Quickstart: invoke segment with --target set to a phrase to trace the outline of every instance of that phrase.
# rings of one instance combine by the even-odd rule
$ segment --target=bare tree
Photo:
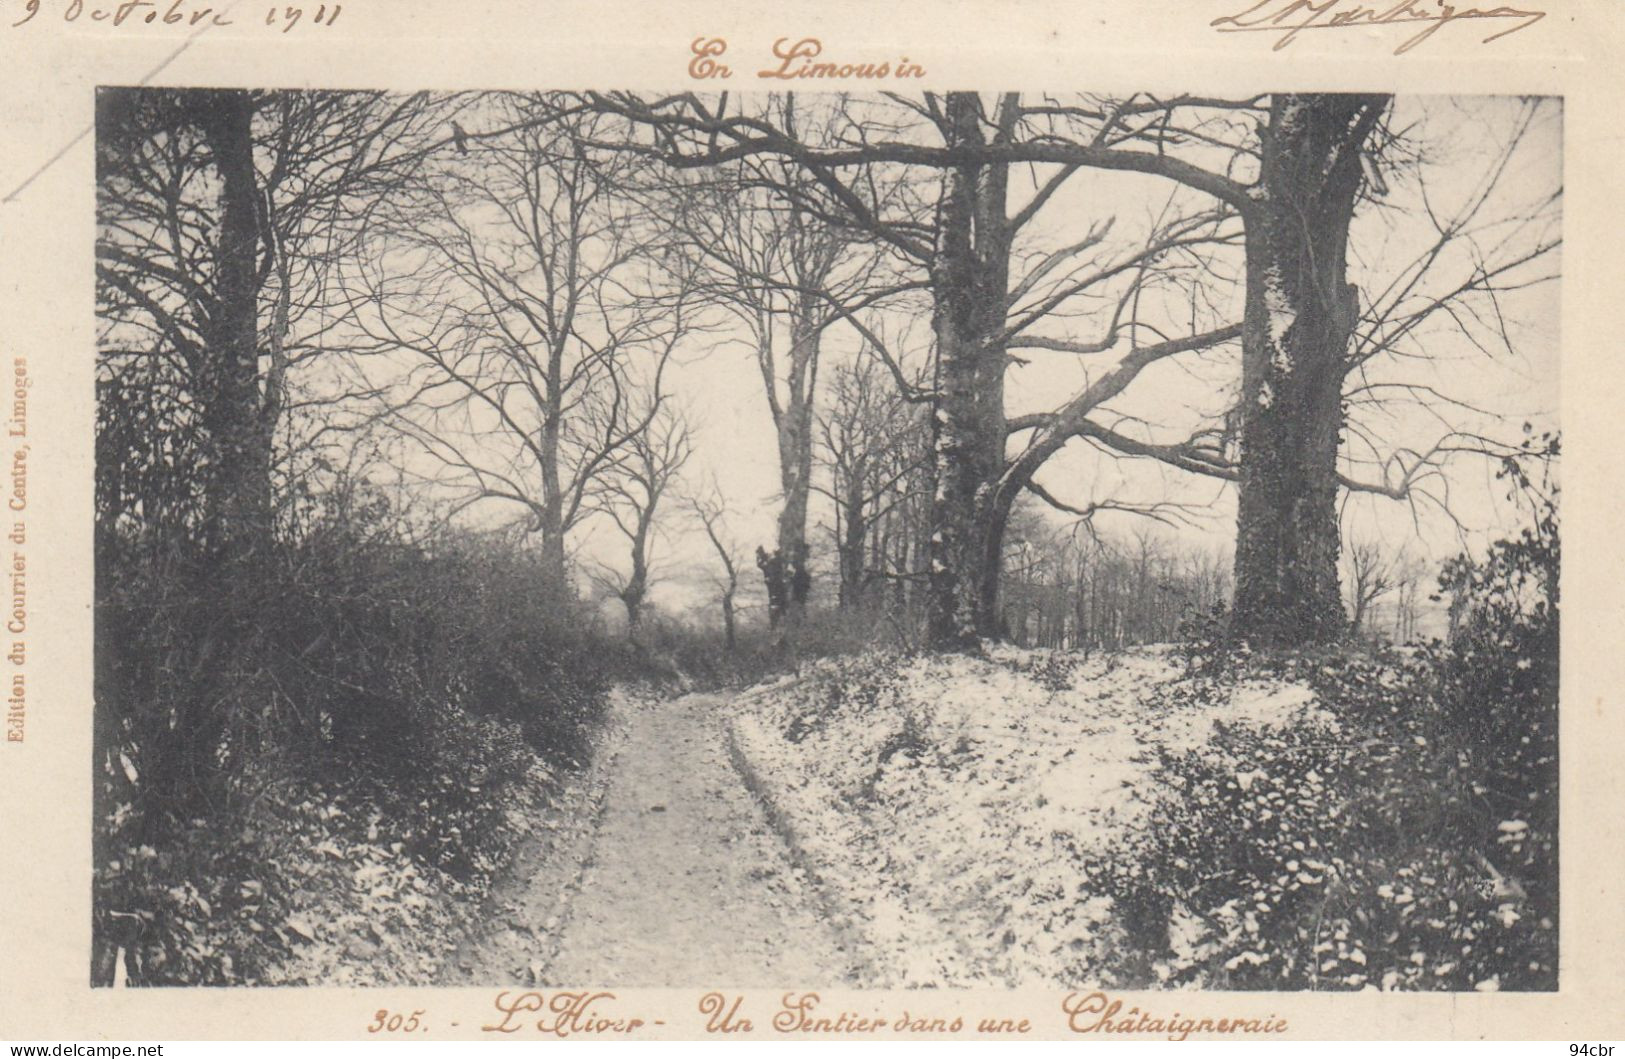
[[[1383,377],[1373,360],[1412,369],[1430,359],[1425,324],[1436,323],[1488,354],[1516,349],[1499,302],[1508,293],[1550,280],[1559,239],[1556,210],[1561,188],[1542,188],[1533,203],[1509,203],[1496,194],[1541,102],[1528,102],[1474,189],[1453,212],[1441,212],[1427,193],[1428,157],[1404,157],[1400,133],[1386,127],[1387,96],[1273,95],[1256,130],[1232,117],[1259,111],[1260,100],[1158,99],[1143,96],[1052,109],[1077,141],[1110,128],[1118,144],[1063,151],[1083,165],[1151,172],[1208,195],[1236,212],[1246,229],[1242,385],[1231,427],[1239,426],[1240,450],[1233,458],[1199,434],[1177,444],[1145,444],[1123,437],[1110,439],[1114,448],[1239,483],[1234,633],[1272,643],[1332,638],[1344,623],[1337,582],[1337,497],[1360,492],[1435,505],[1449,514],[1448,497],[1428,492],[1430,483],[1447,489],[1441,468],[1457,454],[1501,460],[1516,444],[1452,426],[1449,413],[1474,408],[1402,371]],[[1361,261],[1379,279],[1364,295],[1348,283],[1351,225],[1361,208],[1373,213],[1396,180],[1414,178],[1423,218],[1436,237],[1412,258]],[[1436,441],[1420,448],[1382,442],[1397,397],[1423,402],[1443,427]],[[1372,423],[1350,417],[1375,411]],[[1341,444],[1346,428],[1355,443]]]
[[[322,397],[300,402],[291,376],[319,360],[331,360],[333,262],[356,237],[361,216],[383,189],[393,186],[434,149],[436,117],[457,102],[391,97],[373,93],[266,93],[251,91],[106,88],[98,94],[98,214],[97,265],[101,383],[109,400],[146,394],[149,407],[168,407],[172,417],[143,438],[129,436],[103,467],[100,499],[148,524],[175,519],[207,547],[263,556],[274,524],[275,431],[292,413],[320,411]],[[177,461],[196,465],[194,493],[169,498],[192,512],[163,512],[150,503],[153,465]]]
[[[1141,98],[1051,110],[1090,146],[1062,152],[1083,166],[1152,172],[1210,196],[1237,214],[1245,227],[1246,290],[1240,334],[1243,345],[1238,460],[1217,459],[1200,437],[1174,446],[1142,446],[1126,438],[1109,440],[1127,454],[1153,456],[1195,471],[1233,478],[1239,486],[1234,631],[1270,643],[1333,638],[1344,624],[1337,582],[1340,401],[1348,348],[1359,314],[1359,299],[1346,280],[1348,231],[1367,166],[1365,152],[1390,101],[1383,95],[1279,94],[1271,97],[1254,145],[1243,138],[1217,137],[1185,115],[1205,110],[1254,111],[1259,101]],[[1209,153],[1218,144],[1219,168],[1179,158],[1180,147]],[[1241,160],[1256,166],[1257,178],[1250,182],[1232,172]],[[1101,142],[1108,133],[1118,145]]]
[[[1354,475],[1341,445],[1353,339],[1363,319],[1376,347],[1413,333],[1395,322],[1421,311],[1359,297],[1347,283],[1350,227],[1357,207],[1384,191],[1387,97],[1315,95],[1225,100],[1192,97],[1058,100],[968,93],[828,101],[825,121],[798,123],[768,105],[686,94],[648,101],[633,94],[551,98],[553,122],[611,118],[643,131],[607,130],[584,137],[589,150],[657,160],[683,170],[715,169],[772,158],[797,175],[773,182],[773,194],[835,230],[859,230],[930,294],[934,360],[929,385],[918,385],[864,317],[864,308],[815,295],[877,350],[905,398],[932,406],[935,460],[929,544],[930,635],[937,647],[963,647],[996,633],[1004,520],[1023,491],[1078,510],[1037,481],[1038,469],[1075,438],[1130,458],[1148,458],[1238,484],[1237,635],[1282,642],[1333,636],[1344,624],[1337,582],[1336,500],[1348,489],[1410,499],[1427,470],[1459,451],[1495,452],[1484,438],[1454,438],[1410,458],[1396,452],[1377,483]],[[1110,218],[1101,218],[1069,243],[1034,255],[1019,250],[1023,231],[1070,179],[1084,168],[1134,172],[1170,180],[1177,192],[1149,232],[1112,245]],[[1203,357],[1238,340],[1243,351],[1233,414],[1168,442],[1112,411],[1120,395],[1152,365]],[[1006,374],[1040,353],[1115,360],[1058,409],[1011,416],[1005,406]],[[1198,273],[1240,250],[1246,279],[1240,311]],[[1057,334],[1085,303],[1096,307],[1094,334]],[[1499,269],[1485,266],[1466,287],[1493,292]],[[763,557],[766,572],[787,570],[783,554]],[[1436,315],[1462,297],[1446,285]],[[1013,192],[1014,173],[1032,188],[1024,197]],[[1170,280],[1176,261],[1192,271]]]
[[[737,600],[740,588],[741,561],[738,556],[738,548],[728,534],[724,522],[726,506],[714,484],[704,494],[689,499],[689,503],[700,523],[703,531],[718,559],[722,570],[712,579],[721,611],[726,650],[731,652],[737,649]]]
[[[627,455],[606,485],[607,499],[601,512],[626,540],[628,563],[624,570],[602,569],[595,578],[621,601],[626,609],[629,636],[636,638],[641,629],[646,597],[655,580],[652,571],[652,555],[658,516],[692,450],[687,425],[679,414],[664,405],[644,418],[649,425],[627,441]]]
[[[1086,160],[1112,164],[1118,156],[1038,135],[1031,119],[1048,108],[1030,109],[1014,93],[987,100],[973,93],[950,93],[915,101],[893,96],[867,105],[843,99],[828,134],[812,135],[760,113],[728,114],[729,99],[712,103],[691,95],[649,103],[634,95],[587,95],[580,106],[658,130],[655,145],[622,145],[682,168],[712,167],[755,156],[780,157],[798,165],[816,191],[797,198],[812,212],[866,232],[924,275],[931,291],[935,365],[931,387],[921,393],[874,335],[863,333],[888,361],[903,393],[932,404],[936,459],[929,566],[931,640],[940,647],[966,647],[996,633],[1002,526],[1015,495],[1030,485],[1034,471],[1067,439],[1086,432],[1080,414],[1025,425],[1054,427],[1058,440],[1039,445],[1016,469],[1007,468],[1004,387],[1010,352],[1034,324],[1050,318],[1063,304],[1114,283],[1130,284],[1153,260],[1197,243],[1225,240],[1223,210],[1168,221],[1148,245],[1113,260],[1088,259],[1110,230],[1104,223],[1032,264],[1026,276],[1011,276],[1013,241]],[[1114,317],[1104,339],[1026,338],[1034,347],[1083,354],[1103,352],[1138,337],[1141,322]],[[1223,327],[1159,343],[1116,379],[1119,389],[1150,361],[1223,343],[1240,333],[1237,327]],[[922,216],[918,197],[904,195],[896,204],[882,191],[894,173],[923,165],[938,175],[933,211]],[[1018,161],[1048,165],[1023,203],[1011,206],[1011,172]],[[1128,152],[1134,168],[1196,172],[1182,162],[1155,162],[1144,152]],[[847,321],[865,331],[854,313]]]
[[[596,127],[523,124],[528,101],[505,99],[491,106],[488,121],[521,127],[489,137],[471,133],[468,153],[448,157],[392,205],[390,224],[379,226],[379,239],[411,251],[381,249],[366,289],[370,311],[363,318],[379,353],[415,358],[416,366],[391,396],[394,419],[447,472],[442,481],[458,496],[453,511],[490,501],[519,505],[542,542],[544,561],[563,585],[567,537],[609,496],[610,484],[661,407],[664,369],[691,327],[682,275],[666,271],[646,217],[624,189],[634,178],[631,158],[591,158],[582,145]]]
[[[1394,581],[1394,618],[1392,632],[1395,643],[1412,643],[1419,636],[1422,616],[1422,604],[1427,595],[1428,587],[1427,581],[1432,568],[1426,562],[1401,552],[1395,562]]]
[[[1020,643],[1057,648],[1118,649],[1128,644],[1165,642],[1179,637],[1183,622],[1211,612],[1230,595],[1226,557],[1209,550],[1184,547],[1142,524],[1135,533],[1115,533],[1081,521],[1062,527],[1033,498],[1017,504],[1007,542],[1007,584],[1002,611],[1011,638]]]
[[[780,582],[767,586],[784,604],[769,611],[775,625],[781,614],[796,624],[805,608],[811,583],[806,535],[812,472],[816,393],[825,333],[832,324],[913,284],[880,284],[884,255],[861,230],[839,224],[804,205],[812,190],[810,178],[792,165],[770,159],[744,159],[730,166],[676,183],[658,201],[694,266],[694,275],[709,304],[722,310],[749,336],[775,433],[781,492],[774,547],[760,565]],[[769,102],[770,113],[789,128],[802,119],[792,95]]]
[[[872,358],[867,356],[836,370],[828,407],[819,419],[820,455],[827,466],[829,485],[814,487],[832,502],[834,510],[834,535],[839,575],[839,605],[843,608],[859,607],[872,576],[884,576],[887,548],[880,531],[887,516],[909,501],[916,472],[930,464],[926,421],[881,375]],[[894,574],[904,576],[908,570],[906,554]]]
[[[1379,600],[1397,587],[1397,564],[1395,557],[1385,552],[1380,543],[1369,538],[1358,538],[1350,541],[1344,551],[1344,570],[1348,589],[1350,612],[1348,629],[1353,634],[1358,635],[1367,630],[1373,607]]]

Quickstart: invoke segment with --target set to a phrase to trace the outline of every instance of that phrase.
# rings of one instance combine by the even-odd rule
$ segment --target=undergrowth
[[[1130,944],[1153,979],[1231,989],[1334,989],[1551,990],[1557,988],[1558,890],[1557,728],[1559,551],[1555,500],[1538,505],[1535,524],[1476,559],[1464,555],[1444,566],[1439,591],[1450,598],[1454,625],[1448,637],[1408,648],[1346,646],[1257,654],[1222,645],[1216,620],[1203,621],[1187,656],[1189,694],[1212,697],[1227,683],[1264,673],[1306,683],[1334,722],[1268,732],[1240,724],[1220,728],[1201,751],[1160,750],[1155,787],[1163,793],[1154,828],[1140,835],[1134,857],[1082,865],[1094,891],[1111,895]]]
[[[528,820],[565,774],[586,764],[605,708],[606,676],[568,596],[516,545],[451,537],[415,544],[390,531],[382,515],[347,513],[318,519],[268,553],[232,565],[133,533],[104,532],[98,541],[94,982],[150,984],[335,981],[334,965],[348,961],[366,981],[423,974],[425,960],[457,931],[446,910],[456,903],[473,908],[527,833]]]

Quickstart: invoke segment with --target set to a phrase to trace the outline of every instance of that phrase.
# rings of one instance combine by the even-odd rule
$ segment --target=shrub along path
[[[502,896],[488,932],[463,950],[449,970],[448,983],[631,987],[833,985],[854,980],[853,962],[820,912],[814,891],[729,761],[723,719],[725,696],[692,694],[673,699],[641,701],[618,697],[614,732],[594,774],[584,779],[578,808],[597,818],[578,841],[562,841]]]

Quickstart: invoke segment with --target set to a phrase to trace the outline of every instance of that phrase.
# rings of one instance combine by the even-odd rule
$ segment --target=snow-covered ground
[[[847,923],[868,942],[871,987],[1072,984],[1110,979],[1115,926],[1109,899],[1086,892],[1079,864],[1092,858],[1133,858],[1157,797],[1148,779],[1157,762],[1156,748],[1195,749],[1207,743],[1218,721],[1265,727],[1333,723],[1307,687],[1278,680],[1245,681],[1193,695],[1175,654],[1156,646],[1091,658],[995,646],[986,657],[859,658],[819,662],[795,678],[754,689],[735,700],[730,734],[748,775]]]

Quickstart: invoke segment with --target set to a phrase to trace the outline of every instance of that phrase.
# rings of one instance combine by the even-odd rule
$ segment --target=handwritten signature
[[[1459,8],[1440,0],[1403,0],[1390,6],[1371,7],[1342,0],[1259,0],[1242,11],[1214,19],[1209,25],[1221,32],[1253,32],[1278,34],[1272,50],[1279,51],[1291,45],[1304,30],[1419,24],[1424,27],[1398,44],[1393,53],[1401,56],[1429,39],[1447,24],[1475,20],[1513,23],[1490,34],[1481,41],[1486,44],[1529,28],[1547,16],[1544,11],[1519,9],[1505,6],[1484,9],[1468,7]]]

